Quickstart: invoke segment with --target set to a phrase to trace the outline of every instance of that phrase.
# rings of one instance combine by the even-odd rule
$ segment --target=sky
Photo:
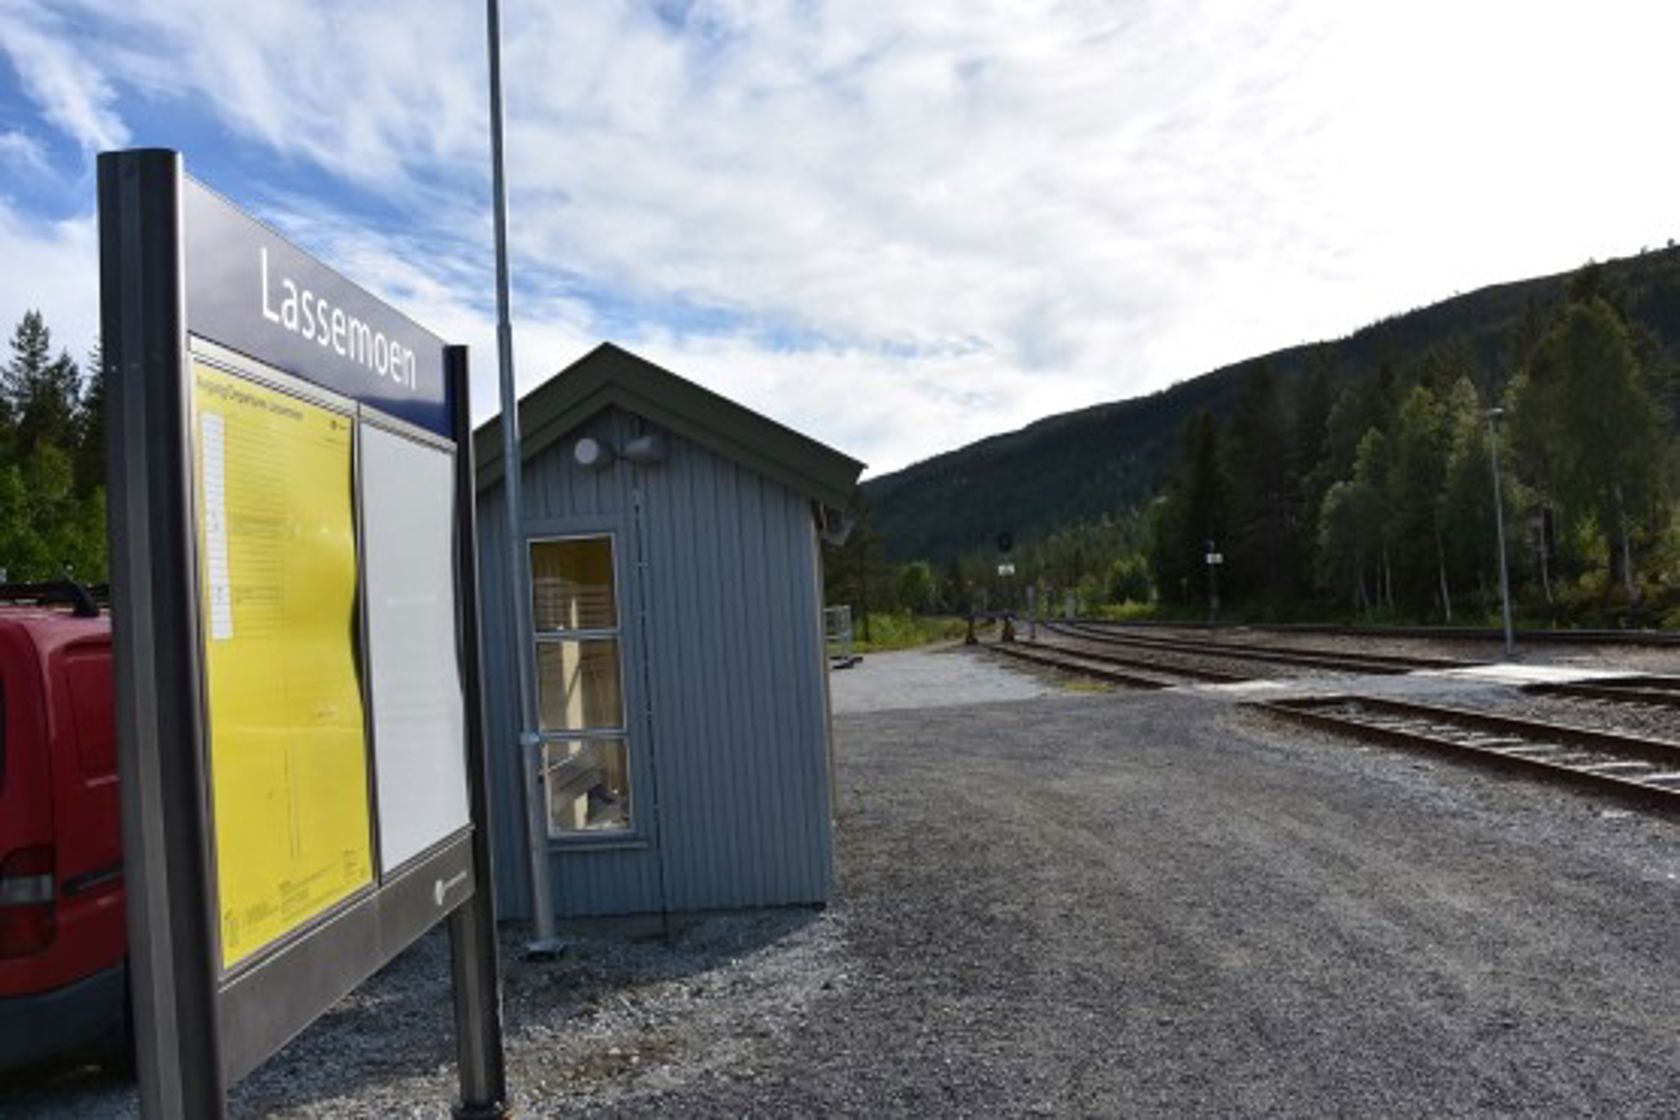
[[[1344,336],[1377,319],[1476,288],[1660,246],[1680,235],[1680,146],[1673,143],[1671,72],[1680,4],[1624,1],[1413,0],[1378,5],[1327,0],[849,0],[505,0],[502,6],[515,364],[522,393],[608,339],[867,462],[872,476],[1056,412],[1155,391],[1228,363],[1301,342]],[[98,293],[94,155],[127,145],[179,148],[191,173],[445,338],[473,347],[476,418],[497,410],[485,10],[466,0],[104,0],[0,0],[0,330],[39,307],[60,344],[80,357],[96,338]]]

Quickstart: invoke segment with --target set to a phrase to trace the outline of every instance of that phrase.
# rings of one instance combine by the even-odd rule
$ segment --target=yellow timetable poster
[[[199,518],[200,576],[208,693],[211,789],[223,967],[231,967],[372,882],[366,736],[356,657],[357,558],[352,499],[352,426],[348,417],[194,362],[194,410]]]

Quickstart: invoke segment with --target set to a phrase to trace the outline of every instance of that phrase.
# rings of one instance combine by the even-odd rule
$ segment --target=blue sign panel
[[[454,433],[443,363],[443,341],[196,182],[186,178],[183,193],[186,304],[188,331],[447,438]]]

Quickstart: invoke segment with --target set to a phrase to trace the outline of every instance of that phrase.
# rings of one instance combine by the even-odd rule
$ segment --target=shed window
[[[631,826],[628,751],[613,537],[604,535],[530,542],[539,726],[544,743],[544,763],[550,835],[557,838],[627,829]]]

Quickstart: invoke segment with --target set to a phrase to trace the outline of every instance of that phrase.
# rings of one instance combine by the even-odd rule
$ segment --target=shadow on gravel
[[[0,1073],[0,1120],[9,1120],[14,1116],[33,1115],[39,1103],[61,1096],[105,1095],[131,1093],[134,1084],[133,1076],[120,1061],[103,1061],[93,1057],[78,1056],[50,1060],[30,1066]]]
[[[697,999],[728,995],[730,984],[710,974],[804,930],[823,916],[811,907],[672,917],[668,938],[661,920],[597,922],[568,934],[569,952],[555,961],[525,961],[523,928],[507,927],[501,937],[505,1032],[510,1065],[517,1065],[522,1051],[541,1050],[619,1014],[641,988],[676,984]],[[447,937],[441,928],[421,940],[230,1092],[230,1115],[258,1116],[281,1110],[304,1110],[396,1080],[442,1071],[453,1089],[454,1035]],[[16,1117],[130,1117],[139,1115],[133,1077],[80,1059],[66,1059],[0,1075],[0,1120]]]
[[[650,985],[698,978],[789,937],[823,917],[821,909],[800,907],[672,917],[669,936],[656,921],[631,920],[591,924],[568,933],[569,950],[561,959],[545,962],[524,961],[522,940],[503,932],[504,1027],[510,1035],[534,1020],[549,1029],[563,1028],[568,1019],[590,1017],[621,994]]]
[[[671,917],[669,937],[659,919],[597,922],[567,932],[568,951],[555,961],[525,959],[526,929],[510,925],[501,932],[504,1034],[511,1078],[525,1050],[547,1051],[602,1019],[616,1018],[639,989],[676,982],[689,984],[697,994],[710,988],[707,974],[792,935],[821,917],[820,910],[785,909]],[[263,1115],[284,1105],[289,1111],[336,1098],[360,1096],[362,1090],[441,1068],[453,1086],[454,1034],[447,937],[439,929],[412,948],[372,981],[347,998],[231,1095],[234,1115]],[[617,1069],[591,1071],[611,1077]]]

